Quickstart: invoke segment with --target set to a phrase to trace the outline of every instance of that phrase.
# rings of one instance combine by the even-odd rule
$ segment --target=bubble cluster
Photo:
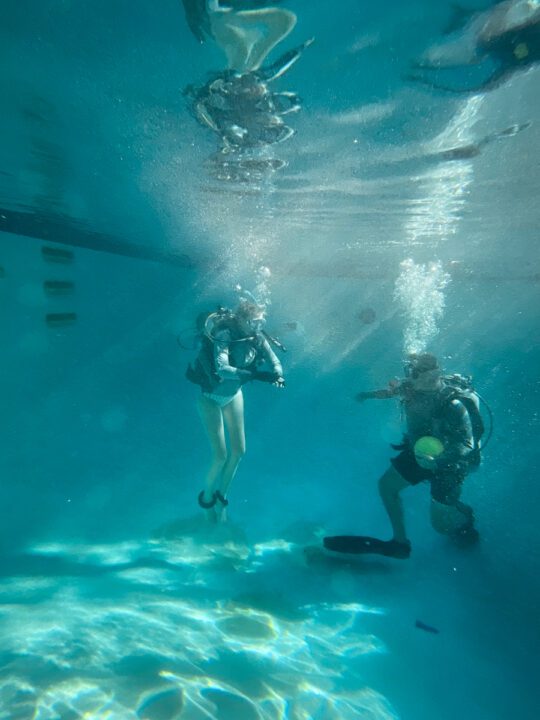
[[[249,290],[239,284],[234,287],[239,296],[240,301],[246,301],[253,302],[261,307],[268,308],[271,304],[271,289],[270,284],[271,272],[269,268],[265,266],[260,266],[255,273],[255,284],[253,290]]]
[[[428,343],[438,334],[438,322],[442,317],[445,305],[444,289],[450,281],[450,275],[444,271],[439,261],[426,264],[416,264],[411,258],[400,263],[401,271],[396,281],[394,292],[394,299],[400,304],[405,317],[405,322],[403,348],[405,354],[422,352],[426,350]]]
[[[269,268],[265,266],[258,267],[256,274],[256,282],[254,292],[254,294],[257,300],[258,304],[268,307],[271,303],[271,291],[270,284],[271,272]]]

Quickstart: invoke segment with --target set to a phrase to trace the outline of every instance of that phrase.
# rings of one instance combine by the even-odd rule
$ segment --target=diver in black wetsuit
[[[426,60],[415,63],[413,67],[421,72],[408,75],[406,79],[416,81],[434,88],[459,93],[489,91],[501,85],[516,72],[523,68],[528,68],[540,62],[540,3],[536,0],[504,0],[485,12],[474,16],[464,29],[461,38],[433,49]],[[490,59],[496,66],[482,82],[473,86],[449,86],[439,81],[440,74],[447,68],[465,67],[484,63]],[[465,41],[466,37],[472,35],[473,39],[473,53]],[[460,58],[460,41],[464,47],[463,54]],[[433,79],[433,73],[437,73],[437,77]]]
[[[449,536],[462,545],[473,545],[478,539],[472,508],[460,501],[463,480],[479,460],[479,438],[483,431],[482,420],[472,406],[473,396],[456,392],[442,374],[435,356],[425,353],[409,356],[409,375],[405,380],[392,382],[386,389],[359,393],[355,398],[360,402],[370,399],[401,398],[406,421],[406,431],[402,445],[393,447],[400,451],[379,481],[379,492],[392,526],[393,536],[391,540],[385,541],[365,536],[337,536],[324,538],[325,548],[335,551],[356,554],[375,553],[401,559],[409,558],[411,547],[406,532],[400,494],[404,489],[422,482],[429,482],[431,487],[431,524],[436,531]],[[440,454],[419,456],[416,444],[420,439],[439,442]]]

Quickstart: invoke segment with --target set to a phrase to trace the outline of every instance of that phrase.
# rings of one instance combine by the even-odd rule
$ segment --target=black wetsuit
[[[400,397],[405,415],[406,427],[403,444],[396,447],[401,451],[398,456],[391,459],[392,465],[406,481],[412,485],[425,481],[430,481],[432,498],[440,503],[452,505],[459,501],[463,481],[469,470],[469,457],[475,447],[471,420],[465,407],[443,383],[440,390],[432,392],[421,392],[414,389],[411,382],[405,380],[394,388],[365,393],[365,397],[381,398]],[[441,440],[445,448],[444,452],[436,458],[436,470],[428,470],[417,464],[413,449],[415,443],[421,436],[434,436]]]

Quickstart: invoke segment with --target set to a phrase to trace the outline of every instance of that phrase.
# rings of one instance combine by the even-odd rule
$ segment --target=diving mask
[[[259,317],[248,319],[246,324],[251,331],[256,334],[262,332],[266,324],[266,319],[262,316]]]
[[[420,376],[433,377],[440,375],[440,368],[434,355],[427,353],[421,354],[411,354],[405,362],[404,367],[405,377],[416,381]]]

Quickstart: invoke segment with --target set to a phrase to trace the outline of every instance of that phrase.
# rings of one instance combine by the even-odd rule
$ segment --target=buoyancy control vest
[[[215,311],[202,313],[197,317],[196,324],[199,352],[194,362],[188,365],[185,375],[187,380],[200,386],[203,392],[213,392],[222,380],[217,371],[215,364],[215,342],[220,340],[220,334],[227,330],[229,337],[228,343],[236,343],[249,342],[255,351],[253,359],[244,369],[255,369],[263,360],[261,349],[263,338],[259,335],[245,336],[240,329],[238,322],[233,312],[226,308],[220,307]],[[265,332],[264,337],[269,337]]]

